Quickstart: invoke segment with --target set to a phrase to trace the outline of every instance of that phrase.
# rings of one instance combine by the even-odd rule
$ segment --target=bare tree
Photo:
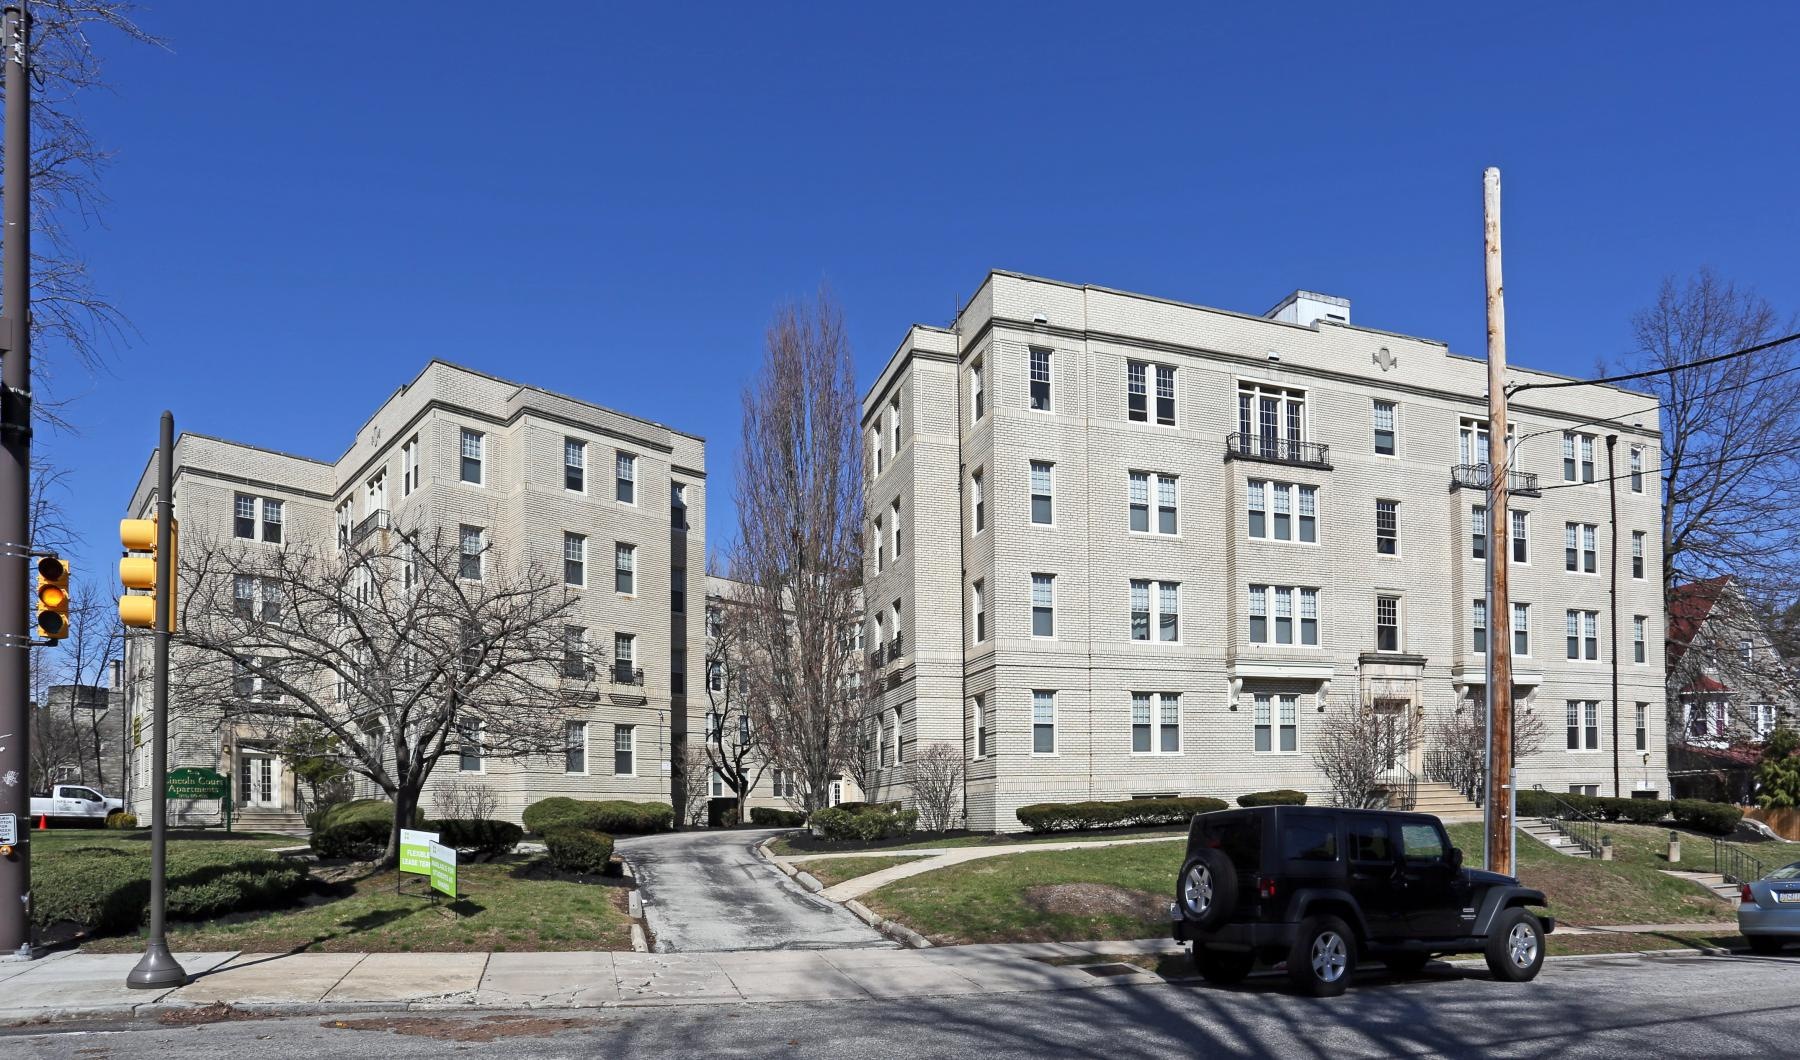
[[[1357,697],[1332,709],[1313,733],[1311,758],[1328,782],[1334,805],[1351,808],[1378,808],[1390,804],[1391,796],[1390,779],[1396,766],[1404,763],[1421,738],[1417,727],[1407,718],[1395,718]]]
[[[1484,798],[1487,773],[1487,718],[1485,709],[1478,703],[1460,704],[1455,711],[1436,720],[1427,743],[1430,748],[1425,765],[1425,779],[1450,785],[1479,804]],[[1548,734],[1546,721],[1535,709],[1527,708],[1514,710],[1512,740],[1514,764],[1543,750]]]
[[[963,804],[964,753],[962,749],[947,743],[939,742],[930,745],[911,762],[911,786],[921,830],[929,832],[944,832],[954,827],[963,819]]]
[[[1721,577],[1675,586],[1669,598],[1667,634],[1667,733],[1671,744],[1710,745],[1758,743],[1785,716],[1798,716],[1795,674],[1785,650],[1789,642],[1783,617],[1773,613],[1765,602],[1752,598],[1734,577]]]
[[[109,786],[107,732],[118,721],[122,706],[115,711],[110,688],[106,686],[111,662],[123,651],[123,635],[114,595],[99,596],[91,587],[77,584],[71,588],[69,635],[39,669],[50,675],[52,680],[63,687],[59,703],[72,727],[80,736],[78,765],[81,781],[99,787]],[[128,731],[122,722],[117,726],[122,740]],[[110,779],[120,779],[115,772]]]
[[[828,801],[830,780],[848,769],[856,747],[860,707],[849,685],[860,665],[854,645],[861,566],[862,473],[855,377],[841,313],[827,292],[821,291],[816,304],[784,306],[769,327],[761,372],[744,394],[740,468],[735,487],[740,529],[731,565],[732,576],[745,584],[743,602],[752,654],[764,663],[749,673],[752,724],[761,734],[769,761],[799,778],[804,808],[813,812]]]
[[[689,742],[683,751],[682,760],[683,775],[689,779],[684,788],[684,804],[681,808],[681,819],[690,826],[697,827],[705,823],[708,811],[709,790],[702,778],[706,777],[709,766],[706,750]]]
[[[709,602],[706,683],[709,705],[702,748],[706,766],[716,772],[737,801],[739,820],[748,820],[745,803],[769,766],[759,712],[752,709],[751,689],[768,685],[759,672],[769,665],[752,638],[754,626],[749,605],[731,595],[737,583],[726,595]]]
[[[1795,349],[1790,344],[1754,355],[1654,376],[1642,382],[1661,402],[1663,422],[1661,476],[1664,493],[1664,587],[1667,594],[1678,584],[1724,575],[1735,576],[1754,597],[1791,593],[1800,585],[1800,376],[1791,370]],[[1765,299],[1704,269],[1683,283],[1665,279],[1655,302],[1632,318],[1638,368],[1670,368],[1761,343],[1795,328],[1792,320],[1783,321]]]
[[[852,751],[846,764],[846,772],[856,784],[865,802],[878,803],[884,801],[882,797],[883,782],[890,771],[876,768],[876,741],[879,732],[877,723],[884,701],[880,674],[864,655],[852,680],[850,692],[857,718]]]
[[[565,751],[566,723],[596,695],[589,652],[568,631],[574,600],[559,580],[531,566],[512,566],[490,545],[470,572],[456,540],[445,532],[395,530],[373,533],[364,544],[324,551],[301,546],[273,550],[194,539],[184,543],[181,633],[171,672],[180,704],[209,718],[266,735],[277,745],[299,725],[329,732],[347,767],[385,792],[397,808],[386,860],[397,854],[398,830],[413,820],[425,783],[444,754],[474,756],[482,760],[558,755]]]

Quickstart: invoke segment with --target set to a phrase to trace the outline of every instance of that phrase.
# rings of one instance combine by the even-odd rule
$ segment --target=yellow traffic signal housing
[[[119,562],[119,575],[122,585],[127,589],[146,590],[146,595],[122,595],[119,599],[121,620],[126,626],[134,628],[154,628],[156,623],[156,522],[151,519],[127,519],[120,522],[120,542],[128,552]],[[174,633],[176,609],[174,573],[177,561],[178,524],[171,524],[168,562],[171,569],[170,599],[166,603],[167,630]],[[131,555],[131,551],[150,555]]]
[[[48,640],[60,640],[69,635],[69,568],[67,563],[58,556],[42,556],[37,565],[37,632]]]

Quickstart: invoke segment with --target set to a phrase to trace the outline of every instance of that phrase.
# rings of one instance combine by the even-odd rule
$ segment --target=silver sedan
[[[1800,860],[1772,871],[1762,879],[1741,885],[1738,918],[1740,931],[1754,952],[1774,953],[1790,942],[1800,942]]]

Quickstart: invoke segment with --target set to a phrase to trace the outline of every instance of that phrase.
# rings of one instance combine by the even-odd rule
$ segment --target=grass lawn
[[[1609,825],[1615,844],[1615,860],[1611,863],[1571,857],[1554,851],[1527,836],[1517,835],[1515,852],[1520,881],[1544,891],[1558,920],[1577,925],[1724,922],[1735,918],[1735,908],[1712,897],[1692,883],[1662,874],[1658,868],[1669,867],[1631,833],[1658,831],[1646,826]],[[1452,842],[1463,849],[1468,865],[1479,868],[1484,862],[1481,824],[1448,825]],[[1708,843],[1706,865],[1710,869],[1711,855]],[[1667,830],[1662,830],[1665,855]]]
[[[333,951],[441,951],[630,949],[625,881],[612,879],[582,883],[555,875],[538,857],[515,855],[495,862],[466,864],[458,867],[459,902],[428,898],[425,877],[407,876],[407,895],[395,894],[395,873],[387,872],[337,886],[303,906],[267,912],[237,914],[206,922],[170,922],[167,938],[172,949],[194,951],[240,950],[248,952]],[[143,939],[133,934],[83,942],[82,949],[89,952],[135,952],[142,949]]]
[[[798,867],[812,875],[827,887],[885,869],[922,860],[922,856],[873,856],[869,857],[835,858],[800,863]]]
[[[147,858],[150,850],[150,830],[146,828],[126,831],[103,829],[54,828],[47,830],[33,830],[30,834],[30,841],[34,850],[47,853],[76,847],[115,847],[123,849],[141,849]],[[237,831],[228,833],[221,829],[169,829],[168,836],[171,846],[178,843],[224,843],[248,845],[261,849],[281,848],[306,845],[306,838],[279,834]]]
[[[814,853],[834,853],[864,850],[948,849],[976,846],[1026,846],[1043,843],[1076,842],[1184,836],[1187,830],[1182,828],[1117,829],[1081,832],[1063,832],[1043,835],[1029,834],[948,833],[938,838],[916,837],[899,840],[872,842],[817,840],[804,832],[778,837],[770,843],[770,850],[778,856],[801,856]]]

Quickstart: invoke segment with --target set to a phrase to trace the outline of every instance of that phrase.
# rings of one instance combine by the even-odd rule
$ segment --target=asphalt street
[[[773,835],[774,831],[698,830],[620,839],[616,850],[632,867],[657,952],[703,952],[896,946],[893,942],[839,906],[808,893],[755,853],[754,846]]]
[[[1046,1057],[1277,1056],[1346,1057],[1424,1055],[1523,1057],[1790,1056],[1800,1018],[1800,958],[1694,957],[1571,958],[1551,961],[1534,984],[1495,983],[1480,968],[1437,965],[1408,980],[1368,973],[1341,999],[1315,1000],[1291,995],[1280,979],[1259,977],[1236,989],[1180,984],[890,1001],[679,1006],[626,1010],[318,1015],[169,1027],[153,1022],[7,1031],[0,1039],[0,1056],[66,1060],[182,1057],[186,1060],[240,1060],[245,1056],[439,1058],[456,1051],[520,1058],[616,1056],[817,1057],[827,1060],[979,1055],[985,1060],[1042,1060]]]

